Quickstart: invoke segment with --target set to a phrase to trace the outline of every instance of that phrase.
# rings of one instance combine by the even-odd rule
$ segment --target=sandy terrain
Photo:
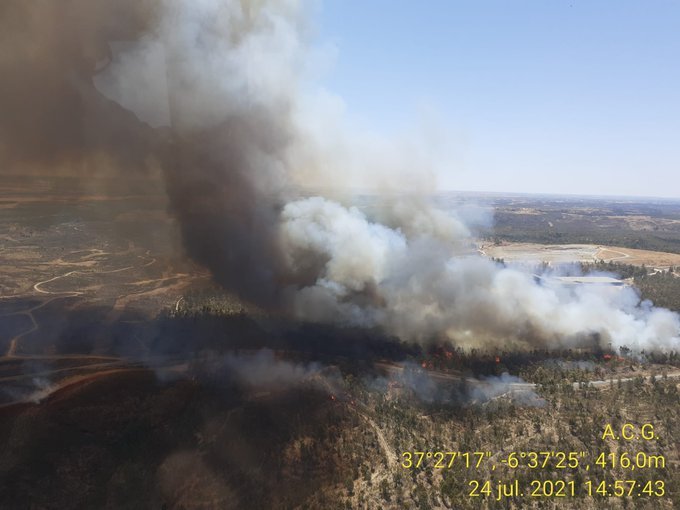
[[[596,260],[612,261],[635,265],[645,265],[649,267],[664,268],[671,266],[680,266],[680,254],[668,253],[617,247],[581,244],[547,245],[532,243],[505,243],[498,245],[485,245],[480,248],[481,252],[490,257],[501,258],[508,261],[564,263],[575,262],[592,262]]]
[[[660,268],[667,268],[670,266],[676,266],[680,265],[680,254],[669,253],[635,249],[614,247],[601,247],[596,257],[608,261],[612,260],[634,265],[643,265]]]

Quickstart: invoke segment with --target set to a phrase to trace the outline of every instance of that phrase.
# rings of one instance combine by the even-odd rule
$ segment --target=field
[[[482,233],[492,240],[549,244],[593,244],[680,254],[680,206],[677,200],[661,199],[610,198],[539,196],[492,196],[479,197],[478,202],[494,208],[494,227],[482,229]]]

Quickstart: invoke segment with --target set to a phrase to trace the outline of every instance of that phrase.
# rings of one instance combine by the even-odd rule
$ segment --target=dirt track
[[[33,404],[38,404],[54,396],[67,389],[86,384],[107,376],[124,372],[136,372],[149,370],[180,373],[186,371],[188,364],[174,360],[168,360],[167,364],[155,365],[151,367],[141,361],[134,361],[121,358],[111,358],[101,363],[94,363],[46,371],[37,373],[21,374],[14,376],[0,378],[0,385],[5,385],[9,383],[38,377],[53,378],[68,372],[93,372],[89,373],[80,373],[64,377],[44,388],[37,389],[29,395],[20,399],[0,404],[0,409],[18,405]],[[49,357],[39,357],[44,361],[49,360]],[[63,359],[61,356],[54,359]],[[29,357],[23,359],[33,359]]]
[[[24,374],[0,378],[0,384],[4,384],[37,377],[53,378],[56,374],[60,376],[67,372],[88,371],[93,373],[78,374],[64,377],[45,388],[38,389],[27,397],[11,402],[0,404],[0,408],[29,403],[36,404],[66,389],[77,385],[81,385],[112,374],[129,371],[152,370],[159,370],[180,373],[186,371],[188,365],[180,360],[167,359],[165,363],[154,363],[152,368],[145,362],[120,358],[89,356],[43,356],[37,358],[45,361],[65,359],[90,359],[98,362],[36,373]],[[425,372],[432,380],[447,381],[459,381],[465,379],[470,386],[485,387],[489,384],[483,380],[465,377],[460,374],[429,370]],[[495,397],[511,393],[535,390],[537,385],[533,383],[519,382],[505,383],[505,392]],[[394,454],[388,447],[376,423],[364,412],[359,412],[376,432],[379,440],[387,458],[391,463]],[[399,364],[384,362],[377,362],[376,367],[391,373],[401,374],[405,368]],[[611,380],[602,380],[588,381],[594,388],[605,389],[611,384]],[[620,378],[622,382],[632,381],[641,376],[648,380],[652,373],[641,373],[633,377]],[[680,370],[667,373],[665,377],[672,379],[680,378]],[[572,383],[575,389],[579,389],[579,383]],[[618,377],[611,376],[614,382],[618,382]],[[32,357],[23,357],[17,359],[35,359]],[[656,379],[661,379],[663,375],[655,375]]]
[[[123,283],[126,292],[113,295],[114,303],[108,320],[117,319],[128,304],[134,301],[152,296],[161,296],[169,292],[175,296],[197,279],[204,278],[205,274],[173,273],[169,270],[165,270],[161,278],[149,278],[143,271],[156,263],[157,259],[148,253],[136,255],[143,263],[120,267],[97,269],[97,262],[90,260],[93,256],[106,258],[102,261],[111,264],[110,258],[130,255],[129,251],[117,253],[110,253],[95,249],[72,251],[69,256],[79,254],[78,258],[68,262],[59,259],[57,266],[76,266],[87,262],[90,269],[86,270],[76,269],[32,283],[28,292],[14,295],[2,296],[2,299],[21,299],[46,296],[46,298],[36,305],[2,314],[0,318],[21,315],[28,317],[31,325],[11,338],[4,357],[15,357],[20,349],[20,341],[25,337],[39,330],[41,326],[33,313],[59,299],[78,297],[86,298],[90,295],[100,295],[107,285],[106,282],[84,288],[80,287],[75,283],[67,289],[55,290],[50,288],[50,284],[74,277],[81,276],[87,277],[130,273]]]

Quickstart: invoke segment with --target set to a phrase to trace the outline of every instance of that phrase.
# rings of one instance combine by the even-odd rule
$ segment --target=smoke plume
[[[443,161],[441,140],[427,130],[392,140],[353,129],[343,115],[342,101],[314,85],[315,66],[324,55],[310,42],[313,34],[308,18],[315,5],[295,0],[72,0],[61,2],[6,0],[0,7],[0,165],[3,173],[40,172],[110,176],[123,180],[161,169],[172,212],[182,232],[186,253],[209,268],[218,282],[248,301],[288,312],[308,320],[380,327],[402,338],[423,341],[448,338],[460,345],[574,345],[592,342],[642,348],[677,348],[680,323],[677,315],[641,302],[633,290],[548,287],[536,282],[530,274],[500,266],[475,253],[472,231],[461,215],[436,209],[426,197],[434,189],[432,177]],[[412,191],[370,217],[360,209],[330,198],[332,193],[302,199],[294,190],[304,183],[329,187],[361,185],[394,193],[401,188]]]

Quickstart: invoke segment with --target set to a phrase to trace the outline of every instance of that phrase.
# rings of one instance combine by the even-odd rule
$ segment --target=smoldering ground
[[[326,364],[315,361],[307,362],[295,360],[295,352],[277,352],[264,348],[257,350],[205,354],[194,360],[189,371],[192,376],[217,387],[226,386],[233,392],[238,387],[253,399],[267,397],[296,388],[314,389],[328,396],[331,400],[354,407],[364,403],[355,401],[351,395],[358,393],[350,384],[357,384],[373,395],[387,396],[396,389],[397,393],[422,405],[466,406],[472,404],[487,403],[502,396],[520,406],[543,406],[546,402],[536,394],[534,385],[510,374],[473,376],[462,374],[426,371],[410,360],[374,365],[370,364],[357,371],[355,366],[350,372],[343,372],[343,368],[335,364]]]
[[[108,307],[73,303],[65,304],[56,299],[47,312],[36,317],[41,329],[26,337],[16,357],[3,359],[0,405],[43,401],[54,393],[80,381],[110,371],[152,371],[159,382],[171,386],[186,380],[199,381],[207,390],[226,395],[276,394],[293,389],[312,388],[327,396],[334,395],[340,399],[350,392],[345,380],[348,376],[360,381],[371,391],[387,393],[390,382],[396,382],[421,403],[458,404],[490,400],[496,386],[504,393],[512,393],[511,385],[493,384],[495,366],[475,365],[476,358],[464,358],[462,372],[428,372],[412,361],[427,356],[419,346],[406,344],[375,330],[308,323],[285,319],[253,318],[246,314],[224,315],[163,314],[151,319],[129,321],[141,313],[132,308],[111,322]]]
[[[490,402],[502,396],[520,406],[542,407],[546,403],[538,395],[533,384],[527,383],[520,378],[506,373],[499,375],[481,375],[474,376],[468,373],[452,372],[442,372],[423,370],[419,365],[409,360],[393,364],[385,372],[386,364],[378,365],[378,369],[362,374],[361,381],[369,391],[388,396],[412,398],[421,405],[428,405],[458,407]]]
[[[596,338],[602,343],[641,349],[672,349],[679,345],[680,322],[677,315],[641,302],[634,290],[564,289],[537,284],[530,274],[498,265],[474,253],[474,232],[464,215],[434,207],[427,195],[435,190],[433,175],[450,161],[442,150],[448,139],[435,130],[423,129],[394,140],[355,131],[343,113],[342,101],[315,84],[315,72],[324,53],[313,42],[312,16],[315,7],[306,1],[186,0],[127,2],[73,0],[59,3],[10,0],[0,7],[2,47],[0,58],[0,167],[3,173],[64,173],[83,177],[102,174],[124,180],[160,172],[169,200],[169,210],[180,226],[185,253],[210,269],[216,281],[244,299],[306,320],[376,327],[410,341],[451,340],[462,346],[513,346],[578,345]],[[334,187],[361,185],[390,192],[406,188],[412,193],[369,217],[358,209],[323,196],[298,199],[295,190],[302,181]]]
[[[0,466],[3,481],[0,498],[5,508],[20,508],[28,503],[45,508],[133,508],[142,506],[148,508],[289,508],[300,504],[337,474],[347,476],[347,463],[324,453],[328,447],[328,438],[352,425],[353,420],[343,408],[332,404],[326,393],[310,387],[288,385],[280,388],[274,397],[242,398],[238,391],[214,391],[200,382],[182,379],[170,384],[159,382],[151,371],[135,371],[93,380],[74,391],[67,391],[38,405],[26,405],[0,410],[1,444],[6,453]],[[295,444],[312,445],[314,455],[302,463],[296,455]],[[300,475],[303,464],[310,471]]]

